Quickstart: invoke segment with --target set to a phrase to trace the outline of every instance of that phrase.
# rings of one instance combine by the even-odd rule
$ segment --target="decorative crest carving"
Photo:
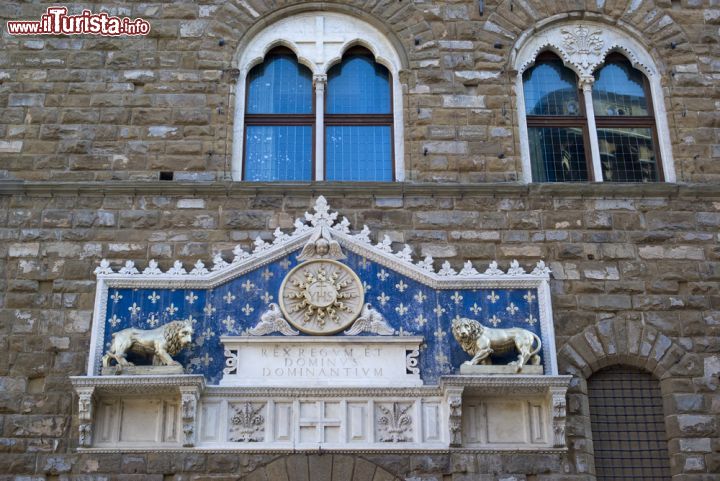
[[[243,334],[253,336],[261,336],[275,332],[279,332],[284,335],[289,336],[295,336],[299,334],[299,331],[293,329],[283,315],[277,303],[270,303],[268,310],[261,314],[260,321],[254,328],[248,329]]]
[[[351,328],[345,331],[345,335],[357,335],[365,332],[380,335],[391,335],[395,334],[395,330],[388,325],[381,313],[376,310],[368,303],[364,304],[360,315],[354,323]]]
[[[285,278],[280,289],[280,307],[286,318],[295,327],[306,333],[315,334],[332,334],[346,328],[361,312],[364,296],[363,286],[358,276],[348,267],[338,262],[329,260],[313,260],[295,267]]]
[[[232,410],[231,414],[229,432],[229,440],[235,442],[262,442],[264,439],[264,429],[265,421],[264,417],[261,413],[265,405],[264,403],[258,405],[248,402],[241,404],[234,404],[230,406]]]
[[[582,25],[578,25],[571,29],[563,28],[561,32],[563,36],[563,45],[568,55],[576,57],[575,59],[576,63],[586,69],[595,62],[589,57],[598,57],[601,55],[604,42],[601,36],[603,30],[597,29],[592,31],[587,27]]]
[[[388,407],[379,403],[377,407],[381,414],[378,418],[378,439],[382,442],[407,442],[412,440],[412,428],[413,418],[409,412],[414,404],[408,403],[395,402]]]

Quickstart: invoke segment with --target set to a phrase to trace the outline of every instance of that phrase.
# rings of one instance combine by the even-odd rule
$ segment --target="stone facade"
[[[1,37],[0,62],[0,239],[0,479],[317,480],[592,480],[594,471],[585,381],[594,371],[616,362],[645,368],[661,379],[673,479],[710,481],[720,469],[720,406],[717,395],[720,371],[720,188],[720,138],[717,130],[720,8],[712,2],[620,1],[541,2],[533,0],[485,1],[482,16],[478,2],[324,2],[323,7],[358,16],[386,29],[407,54],[408,68],[403,71],[406,183],[356,187],[351,184],[259,185],[229,182],[232,122],[233,58],[254,25],[315,6],[309,2],[240,1],[231,2],[93,4],[90,8],[149,20],[153,28],[148,38],[52,37]],[[505,269],[514,258],[527,269],[542,258],[553,271],[553,303],[560,372],[575,375],[568,398],[567,452],[491,454],[456,451],[428,455],[313,453],[279,457],[266,454],[178,453],[77,454],[77,407],[67,376],[85,374],[95,289],[94,268],[103,257],[117,265],[127,258],[142,266],[156,258],[164,271],[178,258],[188,266],[242,243],[248,249],[256,235],[268,236],[275,227],[290,228],[293,220],[308,209],[320,193],[355,226],[369,225],[373,232],[459,268],[466,259],[479,266],[497,259]],[[663,72],[665,99],[678,184],[634,185],[520,185],[521,173],[510,51],[521,33],[546,20],[563,17],[590,18],[637,29]],[[0,5],[2,19],[37,19],[47,6],[17,2]],[[175,181],[158,181],[161,170],[174,172]]]

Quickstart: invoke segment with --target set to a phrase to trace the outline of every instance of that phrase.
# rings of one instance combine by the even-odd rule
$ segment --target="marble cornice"
[[[148,181],[78,182],[38,181],[0,181],[0,195],[53,196],[58,195],[148,195],[189,196],[216,196],[305,195],[314,197],[318,195],[398,196],[427,195],[460,196],[500,196],[515,197],[538,196],[577,198],[644,198],[648,197],[687,198],[720,197],[720,184],[703,184],[651,183],[637,184],[590,183],[537,183],[533,184],[511,183],[409,183],[405,182],[385,183],[321,182],[293,183],[201,182]]]

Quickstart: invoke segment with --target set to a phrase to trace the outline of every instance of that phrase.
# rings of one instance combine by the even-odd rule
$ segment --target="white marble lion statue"
[[[192,342],[193,328],[190,321],[174,321],[149,331],[135,328],[128,328],[112,334],[112,340],[110,348],[101,360],[104,367],[110,367],[110,360],[115,360],[118,366],[130,366],[134,365],[125,358],[129,352],[146,355],[153,355],[153,365],[180,365],[170,357],[178,353]]]
[[[541,340],[537,335],[528,330],[520,328],[511,328],[503,329],[486,327],[474,320],[466,318],[452,320],[452,333],[465,352],[473,356],[465,365],[490,364],[490,353],[502,354],[514,349],[519,353],[518,359],[508,364],[516,368],[516,372],[520,372],[525,364],[529,361],[534,365],[540,364],[540,358],[537,354],[541,349]],[[533,350],[533,344],[537,345]]]

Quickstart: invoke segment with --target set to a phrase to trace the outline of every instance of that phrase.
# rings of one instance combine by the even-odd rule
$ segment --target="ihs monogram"
[[[291,271],[284,280],[279,298],[282,310],[289,322],[299,329],[312,334],[325,334],[337,332],[351,323],[360,313],[364,297],[362,285],[358,277],[346,266],[338,262],[329,260],[314,260],[302,264]]]

